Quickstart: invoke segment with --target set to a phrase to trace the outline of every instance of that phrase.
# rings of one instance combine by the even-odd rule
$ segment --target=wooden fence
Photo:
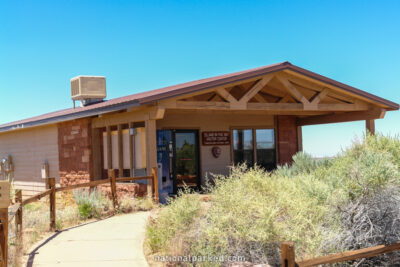
[[[157,168],[152,168],[152,176],[132,177],[124,177],[116,178],[114,170],[109,170],[109,178],[90,182],[61,187],[56,188],[55,178],[47,178],[47,185],[49,189],[44,191],[22,201],[22,190],[16,190],[15,204],[7,208],[0,208],[0,246],[1,258],[0,267],[7,267],[8,239],[8,225],[15,216],[15,234],[18,242],[22,242],[22,230],[23,206],[33,202],[37,201],[46,196],[49,195],[50,209],[50,230],[55,232],[56,218],[56,193],[81,188],[88,187],[92,188],[102,184],[110,184],[111,192],[111,196],[115,210],[118,206],[118,199],[116,187],[116,182],[136,181],[141,180],[146,180],[152,184],[152,191],[147,193],[154,193],[154,200],[157,204],[159,200],[158,189],[158,183]]]
[[[283,267],[296,267],[294,266],[302,267],[315,266],[325,264],[330,264],[337,263],[359,259],[366,258],[370,258],[379,255],[395,251],[400,249],[400,243],[398,243],[387,245],[382,245],[351,251],[349,251],[323,256],[310,259],[296,262],[295,257],[295,251],[294,242],[283,242],[281,245],[281,261]]]

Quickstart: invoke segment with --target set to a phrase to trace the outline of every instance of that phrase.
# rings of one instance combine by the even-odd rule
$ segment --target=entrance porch
[[[174,194],[185,185],[199,189],[212,174],[228,175],[230,166],[243,163],[252,166],[256,164],[269,171],[282,164],[291,163],[293,155],[302,149],[302,126],[309,125],[362,120],[366,121],[366,128],[370,133],[375,133],[374,120],[384,117],[386,110],[392,108],[385,101],[353,88],[291,65],[288,69],[263,73],[252,71],[254,75],[245,76],[241,73],[225,77],[180,85],[176,87],[161,89],[141,98],[142,103],[124,110],[102,115],[92,119],[94,178],[106,175],[108,169],[117,169],[119,177],[130,176],[150,175],[151,168],[158,167],[160,195]]]

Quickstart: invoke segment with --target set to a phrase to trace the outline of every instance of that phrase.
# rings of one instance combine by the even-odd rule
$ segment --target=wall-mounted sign
[[[202,132],[202,144],[205,145],[230,145],[230,133],[227,131],[208,131],[206,132]]]

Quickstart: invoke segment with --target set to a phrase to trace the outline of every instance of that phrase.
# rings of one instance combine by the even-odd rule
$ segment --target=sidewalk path
[[[115,267],[140,266],[148,266],[143,251],[143,244],[146,222],[150,212],[139,212],[131,214],[112,217],[104,220],[93,222],[64,230],[50,237],[31,250],[28,261],[26,266],[41,266],[45,267],[56,266],[96,267],[111,266]]]

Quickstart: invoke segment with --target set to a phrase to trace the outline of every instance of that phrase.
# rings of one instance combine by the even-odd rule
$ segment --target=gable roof
[[[339,82],[318,74],[299,67],[287,62],[274,64],[265,66],[218,76],[202,79],[149,91],[112,99],[99,103],[83,107],[70,108],[53,112],[30,118],[4,124],[0,125],[0,132],[16,129],[54,123],[102,114],[147,104],[165,99],[219,86],[267,74],[284,70],[290,70],[314,79],[339,88],[343,90],[360,96],[382,105],[386,106],[387,110],[399,110],[399,105],[393,102],[361,90]]]

